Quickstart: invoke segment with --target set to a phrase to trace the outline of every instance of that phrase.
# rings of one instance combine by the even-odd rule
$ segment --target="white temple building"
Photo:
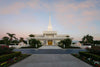
[[[44,31],[43,34],[39,35],[35,35],[35,37],[31,37],[27,38],[28,43],[29,45],[29,40],[32,39],[36,39],[41,41],[42,45],[58,45],[58,42],[67,38],[68,37],[65,37],[69,35],[57,35],[57,32],[52,30],[51,17],[49,14],[49,20],[48,31]]]

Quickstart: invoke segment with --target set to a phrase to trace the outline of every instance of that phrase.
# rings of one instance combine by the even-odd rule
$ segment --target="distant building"
[[[43,34],[39,35],[35,35],[35,37],[31,37],[27,38],[28,43],[29,45],[29,39],[36,39],[41,41],[42,45],[57,45],[59,41],[63,40],[67,38],[68,37],[65,37],[69,35],[57,35],[57,32],[56,31],[52,31],[51,17],[52,16],[49,16],[49,20],[48,31],[44,31]]]

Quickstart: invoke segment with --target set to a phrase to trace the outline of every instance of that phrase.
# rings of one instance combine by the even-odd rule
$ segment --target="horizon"
[[[65,34],[69,35],[69,36],[74,38],[74,40],[78,40],[78,41],[82,39],[82,37],[88,34],[89,34],[94,37],[94,40],[100,40],[100,30],[99,32],[100,26],[100,1],[98,0],[64,0],[27,0],[13,0],[15,1],[10,0],[8,1],[4,0],[0,0],[0,39],[3,39],[1,38],[8,35],[6,33],[15,33],[17,38],[21,37],[26,38],[31,34],[42,34],[43,31],[47,31],[49,22],[49,13],[51,13],[51,22],[53,29],[53,31],[57,31],[58,34]]]

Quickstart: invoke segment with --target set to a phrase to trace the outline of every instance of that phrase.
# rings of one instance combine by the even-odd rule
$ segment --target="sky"
[[[53,28],[53,30],[58,32],[58,34],[67,34],[74,38],[74,40],[81,40],[83,36],[89,34],[93,36],[94,38],[94,40],[100,40],[100,0],[0,0],[0,39],[3,39],[1,38],[8,35],[5,33],[12,33],[16,34],[16,37],[22,37],[27,38],[29,34],[42,34],[44,30],[45,31],[46,31],[49,23],[49,13],[51,13],[51,21]]]

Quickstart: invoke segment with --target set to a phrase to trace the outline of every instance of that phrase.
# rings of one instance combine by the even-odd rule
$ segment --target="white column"
[[[54,41],[52,39],[52,45],[54,45]]]
[[[55,40],[53,40],[53,45],[55,45]]]
[[[46,40],[46,45],[48,45],[48,40]]]
[[[27,38],[27,45],[29,45],[29,40]]]

